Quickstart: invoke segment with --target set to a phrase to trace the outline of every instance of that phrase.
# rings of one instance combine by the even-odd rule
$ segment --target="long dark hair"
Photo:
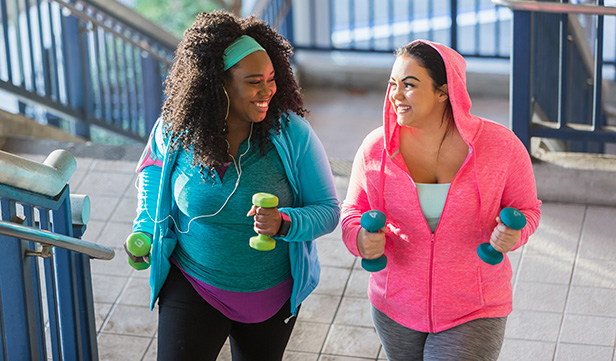
[[[285,111],[292,111],[301,116],[305,115],[303,100],[298,83],[294,77],[289,60],[293,53],[290,43],[260,19],[254,16],[241,19],[227,12],[216,11],[211,13],[200,13],[194,24],[184,32],[183,37],[175,53],[174,62],[165,83],[165,99],[161,116],[165,124],[166,136],[170,137],[172,150],[181,141],[181,147],[193,154],[193,166],[199,166],[202,176],[207,169],[207,176],[213,177],[213,168],[231,160],[227,149],[225,119],[227,108],[227,99],[223,89],[224,79],[229,76],[229,70],[224,71],[223,54],[226,48],[242,35],[248,35],[254,38],[267,52],[272,62],[276,76],[277,91],[271,101],[265,120],[254,125],[252,140],[263,153],[271,129],[280,130],[279,118]]]
[[[421,41],[416,41],[399,48],[394,53],[396,57],[401,56],[407,56],[416,59],[427,71],[433,82],[433,86],[435,90],[440,91],[440,87],[447,83],[447,75],[445,63],[440,54],[435,48]],[[455,125],[453,119],[453,114],[451,104],[448,96],[446,107],[441,119],[441,127],[446,122],[446,130],[440,145],[441,147],[447,135],[452,132]]]

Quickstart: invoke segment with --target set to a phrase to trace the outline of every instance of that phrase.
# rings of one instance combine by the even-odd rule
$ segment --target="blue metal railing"
[[[294,0],[286,18],[291,20],[292,26],[281,26],[276,28],[299,50],[374,52],[390,53],[398,47],[418,38],[436,41],[452,47],[466,57],[478,57],[507,59],[511,56],[512,42],[512,26],[513,12],[506,7],[494,5],[495,1],[487,0],[353,0],[325,0],[321,1],[301,0]],[[606,49],[603,55],[603,64],[614,67],[616,58],[616,40],[612,37],[606,37],[603,42]],[[277,16],[266,12],[261,16],[269,23],[275,25]],[[288,0],[269,0],[270,8],[280,8]],[[609,29],[615,29],[616,21],[610,19]]]
[[[290,40],[296,49],[318,50],[322,51],[391,52],[397,48],[415,39],[421,38],[437,41],[456,49],[464,56],[498,58],[508,59],[510,50],[510,36],[511,12],[504,8],[497,8],[488,0],[417,0],[413,1],[401,0],[341,0],[315,1],[295,0],[288,17],[293,17],[294,34],[289,34],[285,28],[277,28],[281,33]],[[271,24],[272,20],[266,13],[263,18]],[[285,0],[273,0],[274,3],[281,3]]]
[[[159,114],[163,96],[162,83],[173,56],[178,40],[130,10],[113,1],[93,0],[0,0],[0,38],[4,40],[0,51],[0,89],[19,98],[19,111],[43,122],[62,127],[74,134],[90,140],[92,127],[97,127],[128,138],[144,141],[148,133]]]
[[[130,10],[113,1],[97,0],[0,0],[0,88],[20,99],[18,111],[86,138],[92,138],[92,129],[101,128],[131,139],[144,141],[159,113],[163,98],[163,79],[170,64],[178,40]],[[512,33],[525,32],[521,27],[536,27],[539,15],[533,15],[534,22],[521,20],[517,25],[513,23],[514,13],[505,7],[497,7],[489,0],[327,0],[259,0],[257,13],[289,39],[296,50],[344,51],[361,52],[389,52],[413,39],[426,38],[451,46],[465,56],[508,59],[516,47]],[[565,15],[561,25],[556,25],[558,35],[551,39],[543,34],[545,43],[568,49],[569,58],[553,59],[542,72],[535,61],[528,71],[545,73],[552,77],[541,83],[536,77],[528,86],[533,88],[533,109],[539,105],[550,121],[557,122],[569,139],[585,139],[587,133],[572,132],[561,125],[572,121],[598,129],[605,129],[604,116],[600,106],[592,105],[590,94],[597,98],[601,90],[598,86],[582,85],[590,75],[590,84],[600,84],[601,72],[589,75],[582,72],[571,73],[582,78],[565,77],[568,68],[582,61],[578,47],[582,42],[566,45],[568,34],[557,29],[566,25]],[[597,50],[601,51],[601,67],[610,69],[615,78],[616,39],[605,35]],[[534,52],[550,47],[536,47],[540,41],[533,33],[528,39],[534,39],[527,49],[518,48],[517,53],[522,59],[513,68],[523,65]],[[567,86],[556,101],[545,88],[554,82],[578,84],[578,88]],[[616,21],[612,17],[605,20],[605,28],[614,30]],[[540,56],[544,62],[552,52]],[[560,61],[562,71],[555,75]],[[569,100],[588,99],[586,103]],[[510,1],[517,3],[537,3],[525,1]],[[526,107],[516,102],[516,109]],[[538,131],[542,133],[550,130],[544,127]],[[516,126],[516,132],[527,132]]]
[[[71,196],[67,183],[56,196],[48,196],[0,183],[0,361],[27,360],[98,360],[90,263],[90,256],[105,259],[113,258],[113,250],[79,240],[85,229],[85,225],[73,224],[71,209]],[[4,162],[3,174],[11,171]],[[49,334],[49,341],[46,336],[46,329]],[[26,171],[34,168],[29,166]]]
[[[616,143],[616,127],[609,125],[604,109],[604,100],[602,95],[603,79],[602,73],[605,67],[604,46],[604,15],[616,15],[616,8],[604,7],[601,0],[597,6],[553,3],[542,3],[538,8],[535,2],[523,1],[502,1],[497,2],[521,7],[514,11],[513,24],[513,45],[511,83],[511,112],[512,128],[529,150],[532,137],[559,139],[566,142],[567,150],[587,152],[605,153],[605,143]],[[578,14],[583,12],[587,14],[593,10],[596,15],[591,23],[590,39],[581,39],[571,22],[576,20],[567,14]],[[526,5],[532,5],[534,12],[522,7]],[[589,43],[595,46],[588,50]]]

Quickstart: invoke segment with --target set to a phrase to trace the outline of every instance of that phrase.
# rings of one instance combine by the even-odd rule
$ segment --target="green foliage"
[[[178,37],[181,38],[184,31],[194,23],[197,13],[204,12],[209,12],[220,8],[219,2],[212,0],[137,0],[134,10],[138,12],[145,17],[159,25]]]

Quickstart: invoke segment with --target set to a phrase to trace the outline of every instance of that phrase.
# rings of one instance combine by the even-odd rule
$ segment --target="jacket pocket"
[[[435,284],[433,308],[435,317],[436,325],[441,325],[454,323],[476,312],[485,306],[485,302],[482,289],[482,276],[480,268],[476,268],[475,272],[462,272],[451,267],[447,282],[440,283],[438,276],[435,280]]]

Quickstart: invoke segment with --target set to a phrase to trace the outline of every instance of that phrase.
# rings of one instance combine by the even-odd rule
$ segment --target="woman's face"
[[[445,83],[440,89],[435,89],[433,81],[428,72],[415,58],[403,55],[397,57],[393,66],[389,82],[391,89],[389,95],[389,100],[393,108],[397,115],[397,121],[399,125],[404,126],[424,128],[434,126],[440,126],[447,99],[447,86]]]
[[[243,58],[235,66],[230,69],[230,78],[225,81],[225,88],[230,100],[229,112],[227,120],[228,123],[251,122],[260,122],[264,120],[269,107],[269,104],[277,89],[275,79],[275,73],[273,65],[268,55],[265,51],[256,51]]]

